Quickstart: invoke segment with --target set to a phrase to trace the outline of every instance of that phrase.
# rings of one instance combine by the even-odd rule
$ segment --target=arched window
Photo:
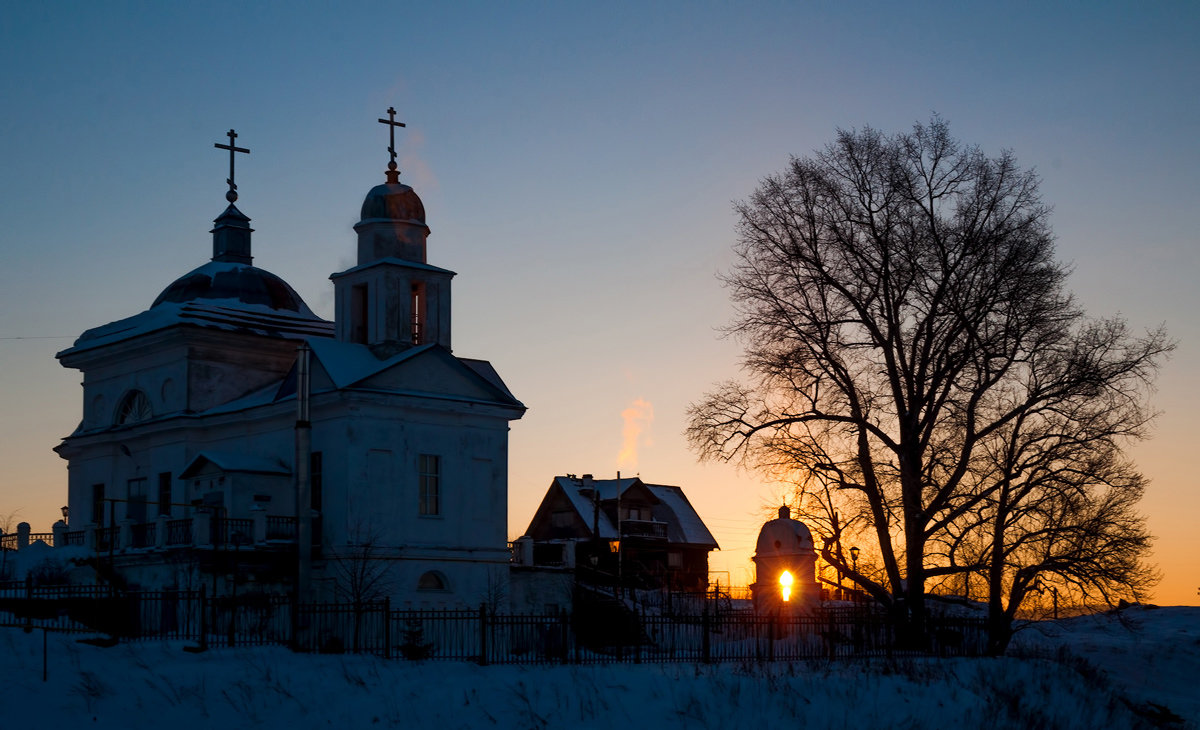
[[[444,575],[437,571],[429,571],[420,576],[417,585],[418,591],[444,591],[448,590],[448,584]]]
[[[153,415],[149,399],[141,390],[132,390],[125,395],[116,411],[115,424],[119,425],[136,423],[150,419]]]

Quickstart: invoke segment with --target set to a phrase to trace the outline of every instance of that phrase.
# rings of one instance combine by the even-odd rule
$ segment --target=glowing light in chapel
[[[793,578],[790,572],[785,570],[781,574],[779,578],[781,589],[782,600],[786,602],[790,600],[792,590]]]

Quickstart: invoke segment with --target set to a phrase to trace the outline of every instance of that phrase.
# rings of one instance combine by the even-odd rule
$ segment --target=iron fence
[[[492,664],[643,662],[760,662],[817,659],[849,659],[891,656],[956,656],[984,654],[987,628],[983,619],[931,618],[919,641],[908,640],[883,614],[838,609],[805,615],[766,616],[743,612],[705,611],[698,615],[642,615],[629,612],[599,623],[563,611],[543,615],[494,613],[485,606],[477,610],[393,610],[388,602],[295,604],[288,596],[257,594],[210,597],[202,590],[115,592],[107,586],[40,587],[24,583],[0,583],[0,625],[63,631],[103,633],[121,640],[183,639],[197,642],[201,646],[288,645],[301,652],[364,653],[407,660],[456,660]]]

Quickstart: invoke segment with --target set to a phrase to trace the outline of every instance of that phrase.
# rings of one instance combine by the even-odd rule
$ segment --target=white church
[[[400,182],[395,160],[394,111],[388,110],[393,140],[386,181],[367,192],[357,225],[357,266],[331,275],[335,293],[334,322],[317,317],[289,284],[252,263],[250,219],[237,208],[233,169],[235,132],[229,131],[230,176],[227,207],[214,222],[211,260],[174,281],[141,313],[87,331],[57,356],[63,366],[82,371],[83,421],[56,449],[69,466],[69,520],[56,524],[53,543],[88,553],[98,581],[115,580],[140,588],[187,588],[219,571],[219,556],[237,555],[245,581],[283,592],[296,585],[311,599],[333,599],[360,588],[349,575],[370,559],[371,591],[386,593],[397,607],[476,607],[507,573],[507,447],[509,424],[526,411],[488,362],[455,356],[451,338],[451,281],[455,273],[427,262],[428,227],[422,202],[412,188]],[[311,554],[296,547],[311,542]]]

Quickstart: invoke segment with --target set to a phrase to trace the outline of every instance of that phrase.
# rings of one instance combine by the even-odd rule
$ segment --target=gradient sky
[[[424,198],[430,227],[429,262],[460,272],[454,283],[454,352],[491,360],[530,412],[510,432],[510,533],[519,536],[556,473],[639,474],[648,481],[682,485],[724,549],[711,562],[743,585],[764,507],[777,503],[779,486],[728,465],[698,464],[683,439],[686,406],[738,370],[738,344],[717,336],[733,312],[715,274],[730,265],[734,201],[748,196],[759,179],[831,140],[837,129],[871,125],[892,133],[940,113],[958,137],[994,154],[1007,147],[1040,173],[1062,257],[1075,268],[1070,285],[1092,315],[1122,314],[1138,329],[1165,323],[1180,346],[1158,380],[1156,436],[1132,451],[1152,485],[1143,506],[1157,540],[1154,559],[1166,574],[1154,598],[1165,604],[1200,604],[1200,491],[1192,464],[1200,369],[1200,302],[1195,224],[1200,158],[1200,5],[1193,3],[926,3],[900,10],[895,3],[357,3],[101,3],[9,3],[0,19],[0,509],[47,531],[65,500],[66,466],[51,450],[81,417],[80,373],[61,368],[52,357],[85,329],[145,310],[166,285],[211,256],[210,222],[223,210],[228,156],[212,147],[233,126],[252,153],[238,159],[239,208],[253,219],[255,264],[287,279],[319,315],[333,317],[331,273],[353,265],[358,208],[367,189],[383,180],[388,134],[375,120],[392,104],[408,127],[397,135],[402,178]]]

